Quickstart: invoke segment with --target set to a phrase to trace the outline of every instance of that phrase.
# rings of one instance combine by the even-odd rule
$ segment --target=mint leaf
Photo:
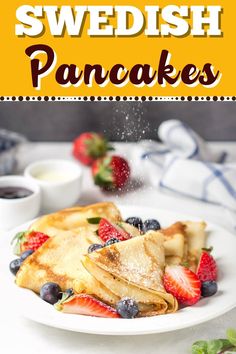
[[[206,352],[205,350],[201,348],[196,345],[193,345],[192,348],[192,352],[190,353],[195,354],[207,354],[207,350]]]
[[[101,219],[101,217],[93,217],[91,218],[87,218],[88,223],[91,224],[95,225],[99,224],[99,223]]]
[[[199,341],[195,342],[192,346],[192,354],[207,354],[207,342],[205,341]]]
[[[232,345],[235,346],[236,346],[236,330],[232,328],[229,328],[226,333],[227,337],[227,338]]]
[[[226,350],[224,349],[227,348],[231,347],[232,349],[232,345],[231,342],[227,339],[220,339],[223,345],[222,349]]]
[[[224,342],[222,340],[218,339],[216,340],[210,340],[207,344],[207,354],[216,354],[220,352],[223,348],[224,346]]]
[[[192,354],[229,354],[236,353],[236,329],[230,328],[229,328],[226,333],[227,333],[227,339],[219,339],[207,341],[198,341],[194,343],[193,344],[191,350],[192,350]]]
[[[15,242],[16,241],[21,240],[24,236],[26,232],[24,231],[20,232],[18,232],[11,241],[10,245],[11,244],[12,246]]]
[[[28,233],[29,235],[29,231],[24,231],[22,232],[18,232],[14,237],[11,242],[11,246],[12,245],[14,244],[13,251],[15,255],[19,256],[21,252],[21,244],[25,242],[25,237]]]

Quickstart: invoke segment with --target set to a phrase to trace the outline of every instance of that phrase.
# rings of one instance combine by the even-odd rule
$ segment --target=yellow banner
[[[56,0],[46,1],[34,0],[27,3],[19,0],[11,0],[1,5],[0,20],[0,40],[1,45],[0,68],[1,72],[0,95],[5,96],[208,96],[232,96],[236,95],[234,81],[236,77],[234,66],[236,59],[236,52],[234,48],[234,28],[236,5],[234,1],[200,0],[182,2],[178,0],[169,1],[139,0],[102,0],[66,1]]]

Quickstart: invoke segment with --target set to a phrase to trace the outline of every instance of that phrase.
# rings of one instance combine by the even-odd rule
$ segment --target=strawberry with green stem
[[[15,255],[20,255],[24,252],[28,250],[36,251],[43,244],[49,239],[49,236],[41,232],[35,231],[26,231],[24,232],[20,232],[16,234],[12,241],[12,244],[15,243],[14,250]]]
[[[83,133],[74,140],[73,147],[73,154],[75,158],[85,165],[90,165],[98,158],[103,157],[106,155],[107,151],[113,150],[113,147],[108,143],[107,139],[100,134],[93,132],[87,132]]]
[[[92,166],[92,174],[95,184],[101,187],[106,190],[115,190],[123,188],[128,181],[130,176],[130,168],[128,163],[123,157],[117,156],[107,156],[107,157],[99,159],[94,162]]]

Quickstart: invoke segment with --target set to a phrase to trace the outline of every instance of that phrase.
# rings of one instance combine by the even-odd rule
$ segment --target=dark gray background
[[[0,104],[0,128],[4,128],[23,133],[29,139],[35,141],[70,141],[83,131],[99,131],[103,132],[112,140],[126,140],[130,141],[142,138],[152,138],[157,139],[157,129],[159,125],[163,120],[172,119],[180,119],[186,122],[207,140],[219,140],[236,141],[236,103],[232,102],[146,102],[67,102],[63,103],[59,102],[41,102],[37,103],[27,102],[4,102]]]

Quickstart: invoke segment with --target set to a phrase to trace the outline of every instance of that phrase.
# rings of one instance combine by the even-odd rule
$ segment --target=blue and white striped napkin
[[[151,185],[173,192],[179,195],[197,199],[202,201],[221,205],[229,210],[236,211],[236,163],[231,163],[227,162],[227,155],[224,151],[218,152],[214,152],[204,140],[185,123],[177,120],[169,120],[162,123],[159,128],[158,133],[159,137],[163,144],[152,141],[143,141],[139,143],[134,158],[139,163],[148,178]]]

